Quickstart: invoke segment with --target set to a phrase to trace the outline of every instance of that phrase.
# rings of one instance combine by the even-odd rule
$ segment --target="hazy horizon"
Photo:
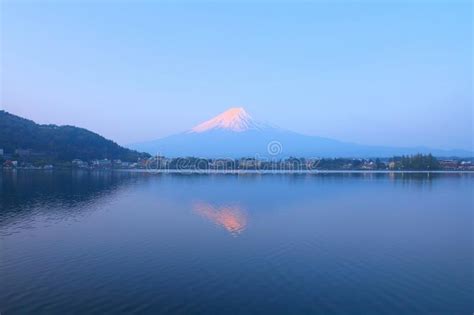
[[[49,2],[41,3],[4,1],[1,5],[1,73],[0,108],[40,123],[69,124],[89,129],[124,145],[163,137],[185,131],[232,107],[244,107],[253,117],[299,133],[370,145],[413,146],[420,145],[444,149],[472,150],[473,129],[472,92],[472,6],[471,2],[403,3],[380,4],[368,3],[264,3],[252,4],[235,2],[231,4],[205,3],[71,3]]]

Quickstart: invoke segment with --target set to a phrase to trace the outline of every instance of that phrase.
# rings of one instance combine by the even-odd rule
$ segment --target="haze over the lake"
[[[3,1],[1,5],[1,73],[0,108],[41,123],[71,124],[89,129],[123,144],[155,139],[183,131],[233,106],[243,106],[255,117],[300,133],[371,145],[410,146],[423,145],[436,148],[472,150],[472,98],[472,3],[468,1],[451,2],[381,3],[237,3],[228,4],[210,3],[92,2],[35,2]]]

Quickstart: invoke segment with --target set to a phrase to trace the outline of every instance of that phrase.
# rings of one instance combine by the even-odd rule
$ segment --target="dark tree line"
[[[426,155],[421,154],[417,154],[412,156],[407,156],[395,157],[391,160],[395,163],[395,168],[401,170],[439,170],[441,167],[439,161],[435,157],[430,154]]]

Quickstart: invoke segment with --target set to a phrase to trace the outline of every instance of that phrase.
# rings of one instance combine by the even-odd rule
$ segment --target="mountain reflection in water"
[[[205,202],[195,202],[193,206],[193,210],[200,215],[213,222],[214,223],[223,227],[232,234],[236,236],[245,230],[247,223],[247,216],[245,210],[239,206],[235,205],[226,205],[217,207]]]

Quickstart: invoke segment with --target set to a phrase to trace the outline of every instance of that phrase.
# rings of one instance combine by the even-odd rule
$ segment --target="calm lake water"
[[[474,174],[339,174],[291,175],[181,175],[122,172],[18,172],[2,172],[0,181],[0,313],[7,314],[132,313],[181,314],[472,314],[474,310],[473,247],[473,194]]]

